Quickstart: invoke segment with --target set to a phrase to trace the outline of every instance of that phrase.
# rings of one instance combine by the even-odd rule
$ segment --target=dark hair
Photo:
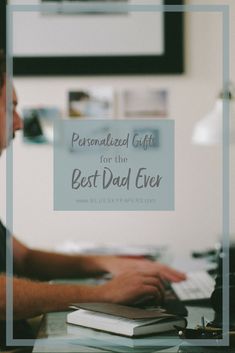
[[[6,70],[6,60],[4,52],[1,49],[0,51],[0,90],[2,87],[4,82]]]

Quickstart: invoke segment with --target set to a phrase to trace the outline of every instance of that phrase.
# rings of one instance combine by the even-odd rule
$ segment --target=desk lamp
[[[235,86],[229,83],[227,88],[219,94],[212,111],[207,114],[200,120],[196,124],[193,131],[192,140],[194,144],[209,146],[218,144],[222,142],[222,130],[223,108],[223,100],[228,99],[230,104],[230,108],[231,116],[235,114]],[[234,144],[235,138],[235,134],[234,127],[231,127],[230,132],[230,142]]]
[[[198,121],[194,128],[192,136],[192,141],[194,144],[208,146],[217,145],[222,143],[223,115],[223,100],[225,99],[229,101],[230,107],[230,115],[231,119],[235,114],[235,86],[229,83],[226,89],[220,93],[211,112],[210,112],[204,117]],[[220,257],[219,263],[218,276],[217,276],[215,288],[211,298],[212,304],[215,311],[214,325],[220,327],[222,326],[222,260]],[[235,251],[235,245],[230,246],[230,285],[229,287],[230,293],[230,298],[234,298],[235,292],[235,264],[234,257],[231,253]],[[230,328],[235,329],[235,305],[230,303]],[[232,126],[230,126],[230,143],[234,145],[235,139],[234,121],[232,120]]]

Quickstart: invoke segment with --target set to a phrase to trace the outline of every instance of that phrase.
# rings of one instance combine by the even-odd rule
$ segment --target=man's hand
[[[151,297],[156,299],[156,303],[161,303],[164,297],[164,288],[161,279],[148,273],[128,272],[116,276],[116,277],[105,284],[96,287],[97,300],[107,302],[125,304],[134,304],[140,300],[147,299]]]
[[[100,257],[100,260],[104,269],[108,272],[112,273],[114,275],[118,275],[125,272],[134,271],[141,273],[151,273],[152,276],[158,276],[166,280],[173,282],[177,282],[187,279],[184,273],[178,271],[173,269],[166,265],[162,264],[158,262],[154,262],[146,259],[129,259],[124,257],[110,256]]]
[[[43,313],[67,310],[71,303],[82,302],[103,302],[126,304],[134,304],[140,300],[144,301],[151,298],[151,301],[155,299],[157,304],[161,304],[164,294],[163,286],[160,279],[148,273],[129,272],[116,277],[105,284],[96,286],[76,284],[50,284],[45,282],[31,281],[26,279],[13,277],[14,320],[18,320],[33,317]],[[5,320],[6,302],[6,275],[0,275],[0,320]]]

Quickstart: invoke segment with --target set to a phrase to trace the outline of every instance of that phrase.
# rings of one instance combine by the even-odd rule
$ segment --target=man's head
[[[2,151],[7,145],[8,144],[6,136],[6,103],[6,84],[5,63],[5,58],[2,52],[0,50],[0,155]],[[22,128],[22,124],[21,119],[19,115],[16,110],[17,104],[17,99],[16,94],[14,88],[13,90],[13,96],[12,100],[13,106],[13,138],[14,136],[15,131],[16,131]]]

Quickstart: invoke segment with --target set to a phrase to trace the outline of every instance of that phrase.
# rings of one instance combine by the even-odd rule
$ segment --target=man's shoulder
[[[0,219],[0,237],[3,237],[3,235],[5,239],[6,236],[6,228],[1,221]]]

